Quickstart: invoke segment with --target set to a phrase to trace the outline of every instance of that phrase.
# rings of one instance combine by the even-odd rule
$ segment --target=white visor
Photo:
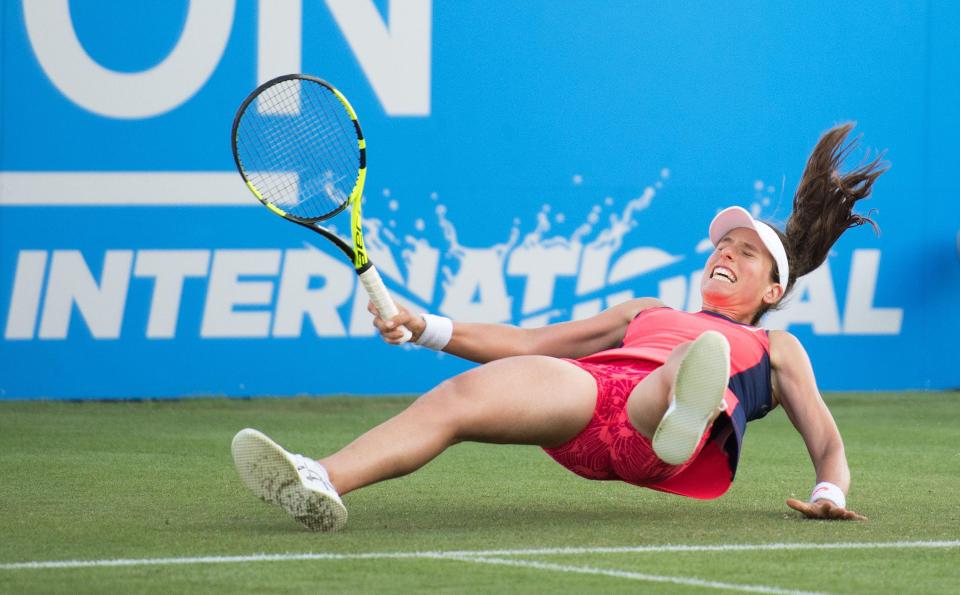
[[[789,278],[788,261],[786,251],[778,235],[771,226],[752,217],[748,211],[738,206],[733,206],[720,211],[711,222],[709,229],[709,237],[714,246],[731,230],[742,227],[754,230],[776,263],[779,275],[779,284],[785,292]]]

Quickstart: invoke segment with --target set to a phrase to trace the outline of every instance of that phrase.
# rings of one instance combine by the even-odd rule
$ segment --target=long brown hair
[[[879,234],[877,224],[868,216],[860,215],[853,212],[856,203],[868,197],[877,178],[890,167],[881,154],[846,174],[841,172],[842,163],[858,145],[859,137],[847,142],[847,137],[854,127],[853,121],[832,128],[823,134],[809,157],[794,198],[792,213],[786,224],[785,233],[778,232],[788,256],[789,278],[783,295],[777,304],[762,304],[751,323],[756,324],[767,311],[777,308],[794,287],[796,279],[816,269],[825,261],[832,246],[847,229],[868,224]],[[775,263],[771,277],[773,282],[779,281]]]

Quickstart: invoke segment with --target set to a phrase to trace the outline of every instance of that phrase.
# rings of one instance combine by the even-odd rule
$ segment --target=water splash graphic
[[[528,326],[591,316],[617,303],[637,297],[634,292],[639,281],[656,289],[647,292],[675,308],[700,309],[699,289],[701,270],[669,273],[664,279],[654,277],[691,258],[699,269],[699,256],[713,249],[706,237],[677,255],[658,246],[643,245],[643,237],[637,231],[639,223],[671,176],[669,168],[662,169],[657,180],[626,201],[605,194],[594,203],[585,203],[580,214],[558,213],[550,203],[542,204],[531,220],[513,219],[506,235],[483,245],[469,245],[464,242],[453,213],[435,190],[419,200],[385,188],[378,215],[389,214],[384,218],[369,216],[364,220],[368,251],[399,300],[418,310],[439,312],[464,321],[505,322]],[[761,180],[755,180],[749,210],[758,216],[769,207],[775,188]],[[404,220],[404,204],[418,204],[415,214]],[[433,220],[423,217],[423,204],[433,203]],[[573,299],[574,305],[568,309],[555,306]],[[469,217],[469,213],[456,212],[457,217]]]

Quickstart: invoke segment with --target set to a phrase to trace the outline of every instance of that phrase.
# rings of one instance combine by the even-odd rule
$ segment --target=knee
[[[463,391],[456,377],[443,381],[432,389],[418,398],[416,402],[423,402],[429,404],[444,404],[448,405],[452,402],[458,400],[462,395]]]
[[[456,428],[467,419],[472,405],[468,386],[458,376],[444,381],[428,392],[419,397],[413,405],[422,410],[438,423]]]

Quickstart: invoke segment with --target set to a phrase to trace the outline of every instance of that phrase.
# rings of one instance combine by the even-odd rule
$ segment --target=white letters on
[[[175,336],[184,279],[189,276],[196,277],[204,277],[207,273],[210,255],[208,250],[142,250],[137,253],[134,275],[138,277],[153,277],[155,281],[147,327],[146,336],[152,339],[167,339]]]
[[[763,326],[770,329],[785,329],[792,324],[811,324],[816,335],[835,335],[840,333],[840,321],[836,298],[829,263],[825,261],[823,265],[796,281],[791,297],[783,309],[770,312],[764,317]]]
[[[432,246],[425,240],[406,236],[406,242],[413,248],[403,250],[402,255],[407,271],[407,288],[412,294],[428,303],[432,302],[434,295],[438,266],[440,258],[440,251]]]
[[[131,278],[152,280],[148,318],[142,323],[147,339],[170,339],[176,337],[185,279],[209,277],[199,335],[204,338],[233,338],[302,337],[307,319],[317,337],[367,337],[375,334],[366,309],[368,297],[357,282],[351,266],[312,247],[304,250],[215,250],[212,265],[209,250],[143,250],[135,253],[129,250],[106,250],[98,280],[79,250],[20,250],[10,289],[4,340],[66,339],[75,305],[94,339],[117,339],[122,332]],[[873,306],[879,271],[880,251],[863,249],[853,251],[842,325],[829,263],[798,280],[789,304],[768,314],[762,324],[769,329],[786,329],[795,325],[810,325],[816,335],[894,335],[902,332],[903,308]],[[501,249],[459,249],[460,266],[455,276],[445,267],[444,295],[438,310],[462,321],[511,322],[513,308],[504,275],[505,250]],[[506,268],[528,277],[521,326],[540,326],[568,316],[575,321],[597,314],[602,309],[634,297],[634,290],[608,285],[598,288],[599,294],[574,304],[570,312],[554,307],[555,279],[578,273],[569,267],[580,258],[576,251],[519,251]],[[701,308],[699,290],[701,270],[661,279],[658,284],[660,298],[671,307],[695,311]],[[609,283],[630,281],[622,273],[644,260],[635,258],[613,265]],[[395,300],[415,311],[424,307],[394,295]],[[431,269],[435,267],[436,255],[430,254]],[[195,337],[198,328],[186,331]],[[413,293],[433,294],[427,289]]]
[[[241,281],[240,276],[275,276],[278,272],[281,254],[280,250],[218,250],[214,253],[201,328],[201,336],[205,338],[250,337],[267,337],[269,332],[271,313],[265,310],[234,311],[234,306],[263,306],[271,304],[274,285],[273,281]]]
[[[582,249],[582,256],[576,288],[576,295],[585,295],[603,289],[606,284],[610,261],[615,250],[614,244],[608,242],[589,244]]]
[[[516,249],[511,253],[507,269],[508,274],[527,277],[522,305],[522,314],[528,314],[548,307],[553,303],[556,280],[558,276],[576,276],[581,244],[571,244],[564,242],[550,246],[540,243],[530,246],[523,246]]]
[[[325,0],[328,6],[388,115],[423,116],[430,114],[432,6],[431,0],[390,0],[389,5],[388,25],[384,23],[372,0]]]
[[[687,285],[685,276],[679,275],[662,280],[658,284],[658,299],[664,303],[665,305],[674,309],[682,310],[686,304],[686,295]]]
[[[42,68],[52,83],[69,99],[86,110],[109,118],[134,119],[154,117],[173,110],[194,96],[210,78],[222,57],[232,30],[236,5],[235,0],[190,0],[185,24],[174,49],[155,66],[137,73],[120,72],[101,66],[87,53],[73,26],[69,0],[23,0],[24,20],[29,41]],[[326,4],[388,115],[401,116],[425,116],[430,114],[432,13],[432,0],[390,0],[387,21],[382,20],[373,0],[327,0]],[[257,7],[257,80],[262,83],[279,74],[302,71],[303,0],[259,0]],[[286,111],[273,113],[297,113],[299,106],[291,105]]]
[[[902,308],[873,308],[873,302],[879,270],[880,250],[854,250],[849,278],[844,315],[844,334],[899,334],[903,315]]]
[[[453,318],[481,322],[506,322],[511,320],[511,299],[508,295],[503,274],[503,256],[495,249],[482,250],[478,249],[462,249],[461,265],[457,274],[445,288],[445,295],[439,310]]]
[[[34,338],[34,332],[47,261],[47,251],[21,250],[18,255],[11,301],[8,312],[5,334],[5,339],[30,339]]]
[[[41,339],[66,339],[74,303],[85,320],[92,336],[97,339],[115,339],[120,336],[133,256],[133,252],[129,250],[108,250],[105,255],[102,274],[99,284],[93,277],[81,253],[75,250],[59,250],[53,252],[39,333]]]
[[[703,271],[701,268],[688,276],[688,291],[686,303],[686,310],[692,312],[700,311],[702,308],[702,302],[701,287]]]
[[[260,0],[257,9],[258,20],[257,63],[257,82],[261,84],[273,78],[284,74],[301,72],[302,32],[302,0]],[[269,106],[258,99],[257,107],[259,113],[284,114],[299,114],[299,103],[285,102],[281,105],[273,104]]]
[[[682,259],[682,257],[672,255],[665,251],[652,247],[639,247],[622,254],[611,267],[608,279],[609,283],[616,283],[642,275],[672,264]]]
[[[316,249],[288,250],[285,254],[272,335],[276,337],[301,337],[304,317],[310,318],[317,336],[346,336],[346,330],[337,309],[352,297],[356,276],[352,268],[344,264],[343,259],[337,260]],[[322,286],[310,289],[311,280],[322,280]]]
[[[69,0],[23,0],[23,12],[28,37],[40,64],[52,83],[69,99],[85,109],[103,116],[115,118],[148,118],[168,112],[192,97],[207,81],[220,61],[233,25],[235,0],[190,0],[185,26],[173,51],[157,65],[142,72],[126,73],[109,70],[91,59],[78,38],[70,16]]]

